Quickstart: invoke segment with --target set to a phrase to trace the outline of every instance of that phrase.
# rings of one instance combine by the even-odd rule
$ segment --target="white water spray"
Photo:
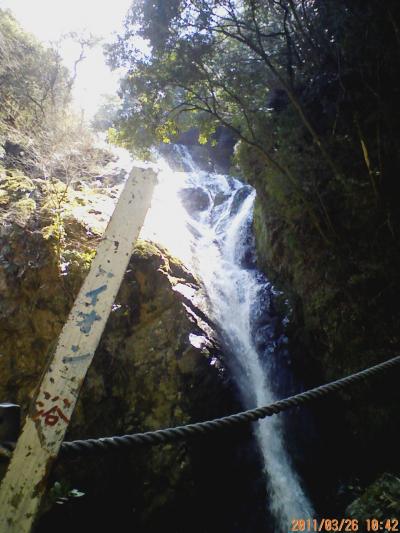
[[[271,295],[271,286],[261,274],[253,267],[246,266],[246,255],[253,244],[248,242],[249,238],[255,192],[252,188],[232,178],[217,174],[210,174],[197,169],[186,149],[179,147],[179,154],[189,172],[179,173],[166,169],[161,178],[161,183],[146,225],[144,236],[160,242],[192,267],[203,282],[208,298],[210,316],[221,329],[223,340],[233,359],[231,368],[242,394],[246,407],[264,406],[276,400],[271,390],[272,375],[268,374],[254,343],[253,316],[259,302]],[[276,416],[257,423],[255,431],[263,459],[271,511],[275,517],[280,531],[287,532],[294,518],[311,518],[313,514],[312,508],[302,489],[298,476],[293,469],[284,444],[281,420]],[[272,340],[267,356],[274,357],[274,348]]]

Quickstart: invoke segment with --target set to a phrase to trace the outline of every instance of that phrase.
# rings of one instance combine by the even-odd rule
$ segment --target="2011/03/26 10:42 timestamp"
[[[320,519],[294,519],[292,520],[290,532],[347,532],[388,532],[400,532],[399,525],[399,520],[395,518],[389,518],[381,520],[376,518],[370,518],[362,521],[360,520],[349,518],[336,519],[326,518],[322,518]]]

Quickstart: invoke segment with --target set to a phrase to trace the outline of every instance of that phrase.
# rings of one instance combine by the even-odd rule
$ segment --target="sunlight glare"
[[[123,20],[133,0],[113,0],[113,2],[101,2],[94,0],[0,0],[0,8],[9,9],[25,30],[33,34],[40,40],[46,44],[57,43],[66,34],[73,32],[88,34],[104,38],[103,42],[112,40],[113,33],[121,31],[123,26]],[[73,91],[74,105],[77,111],[84,113],[86,119],[91,119],[101,104],[103,94],[116,94],[118,87],[118,81],[122,72],[111,71],[105,62],[102,49],[102,43],[87,51],[86,58],[78,67],[78,74]],[[60,53],[66,66],[72,71],[74,63],[79,56],[79,45],[67,39],[60,44]],[[137,47],[141,49],[141,43],[137,42]]]
[[[190,248],[190,240],[186,223],[187,215],[182,205],[178,196],[178,191],[181,188],[185,178],[185,173],[171,170],[167,164],[162,159],[159,163],[160,171],[158,175],[158,183],[153,196],[151,207],[147,215],[144,226],[140,235],[140,238],[152,241],[158,243],[167,248],[171,255],[178,258],[187,265],[190,265],[192,256]]]

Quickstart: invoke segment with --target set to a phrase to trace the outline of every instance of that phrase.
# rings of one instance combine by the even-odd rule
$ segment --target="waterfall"
[[[161,174],[161,182],[146,224],[146,230],[144,236],[160,242],[192,267],[203,283],[208,300],[209,313],[213,321],[219,326],[224,346],[230,357],[230,367],[242,396],[245,407],[263,406],[276,400],[273,390],[275,358],[279,355],[279,341],[275,334],[274,317],[269,315],[273,293],[273,288],[264,275],[255,268],[254,239],[252,233],[252,216],[255,193],[254,189],[229,176],[205,172],[198,169],[185,148],[176,147],[178,154],[185,167],[185,172],[174,172],[166,166]],[[313,510],[305,494],[285,448],[281,416],[275,416],[255,423],[255,433],[263,460],[270,508],[278,525],[273,531],[288,531],[293,518],[308,518],[313,516]]]

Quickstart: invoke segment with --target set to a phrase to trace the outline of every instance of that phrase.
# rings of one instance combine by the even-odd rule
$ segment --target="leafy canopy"
[[[290,2],[260,2],[253,0],[160,0],[156,1],[136,0],[133,4],[126,22],[124,35],[106,49],[111,66],[127,68],[128,72],[121,86],[122,107],[119,114],[119,141],[131,148],[145,148],[160,140],[166,142],[180,131],[195,125],[200,127],[203,142],[214,130],[218,123],[230,128],[241,138],[253,144],[257,143],[255,131],[257,125],[269,112],[268,93],[276,87],[293,87],[295,73],[300,70],[308,53],[308,45],[294,47],[295,18],[290,12]],[[138,39],[146,40],[147,52],[140,51],[137,46]]]

